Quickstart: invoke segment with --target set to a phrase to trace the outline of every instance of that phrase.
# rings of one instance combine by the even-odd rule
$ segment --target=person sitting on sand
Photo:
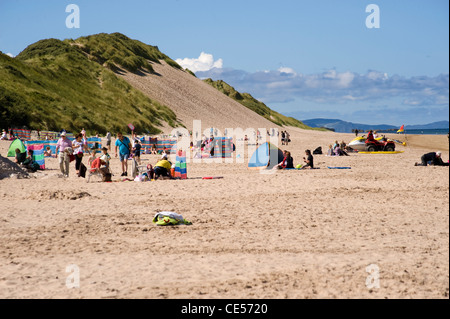
[[[44,156],[47,157],[52,157],[52,152],[50,146],[47,146],[45,151],[44,152]]]
[[[293,159],[290,152],[288,151],[284,151],[284,157],[283,161],[276,166],[277,169],[292,169],[294,168]]]
[[[156,144],[153,144],[151,151],[151,154],[157,155],[157,148]]]
[[[100,158],[104,163],[105,161],[105,165],[109,166],[109,163],[111,159],[111,157],[108,153],[108,149],[107,147],[103,147],[102,149],[102,153],[103,153],[101,157]]]
[[[306,150],[305,153],[307,157],[305,159],[305,157],[303,158],[305,165],[301,168],[304,169],[308,168],[310,169],[314,169],[314,159],[312,155],[310,150]]]
[[[91,171],[96,171],[94,170],[98,169],[100,173],[104,176],[110,172],[109,166],[109,162],[111,158],[106,147],[105,147],[103,148],[102,149],[103,154],[100,158],[95,158],[91,165]]]
[[[163,154],[160,161],[155,165],[154,170],[154,178],[156,181],[159,177],[163,177],[172,178],[170,174],[171,168],[172,168],[172,164],[168,161],[168,157],[167,154]]]
[[[327,156],[333,156],[335,155],[334,150],[332,145],[330,143],[329,148],[327,154]]]
[[[347,153],[342,149],[341,148],[339,144],[334,148],[334,152],[335,156],[349,156],[348,153]]]
[[[421,163],[415,163],[415,166],[429,166],[427,165],[434,166],[449,166],[449,164],[448,163],[444,163],[441,157],[442,156],[440,151],[436,151],[438,152],[433,152],[425,154],[421,157]]]
[[[32,150],[28,150],[28,155],[25,160],[22,164],[23,168],[24,166],[28,171],[35,172],[40,168],[39,164],[34,161],[33,157],[34,151]]]
[[[15,163],[20,164],[21,164],[25,161],[27,157],[27,153],[25,152],[21,152],[19,148],[16,148],[15,151]]]

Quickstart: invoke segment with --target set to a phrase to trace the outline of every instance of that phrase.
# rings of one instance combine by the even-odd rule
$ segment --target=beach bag
[[[112,174],[110,173],[105,173],[102,177],[102,181],[105,182],[112,182]]]
[[[319,147],[317,148],[313,151],[314,156],[315,155],[319,155],[323,154],[322,149],[322,147]]]
[[[79,173],[78,177],[82,177],[85,178],[86,176],[87,168],[82,162],[80,165]]]

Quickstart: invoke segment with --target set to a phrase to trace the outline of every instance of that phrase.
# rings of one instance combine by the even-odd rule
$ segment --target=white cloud
[[[298,100],[330,104],[340,104],[381,101],[388,99],[395,99],[405,107],[420,106],[448,106],[449,100],[449,74],[442,74],[434,77],[420,76],[407,78],[397,75],[390,76],[386,73],[370,70],[364,74],[349,71],[339,72],[333,69],[321,73],[309,74],[296,73],[293,69],[283,67],[275,71],[266,71],[251,73],[240,70],[228,69],[218,69],[197,73],[198,78],[205,78],[210,77],[215,80],[223,80],[231,85],[241,92],[248,92],[259,99],[282,103],[283,101]]]
[[[195,73],[201,71],[205,72],[215,68],[220,69],[223,67],[223,60],[219,59],[215,62],[213,55],[208,53],[202,52],[198,58],[192,58],[177,59],[176,62],[181,66],[190,70]]]
[[[297,75],[297,73],[291,68],[285,67],[281,67],[277,70],[281,73],[289,74],[293,75]],[[267,72],[269,72],[268,70]]]
[[[16,57],[14,55],[10,53],[7,53],[5,54],[13,58]]]

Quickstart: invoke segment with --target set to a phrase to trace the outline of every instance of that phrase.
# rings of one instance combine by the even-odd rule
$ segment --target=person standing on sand
[[[109,152],[111,149],[111,133],[108,131],[106,135],[106,140],[107,142],[106,145]]]
[[[66,137],[66,133],[64,130],[61,134],[61,138],[58,141],[56,147],[56,155],[57,153],[61,172],[65,177],[69,177],[69,169],[70,159],[69,154],[68,152],[72,150],[72,142]],[[59,154],[58,155],[58,150],[59,150]]]
[[[128,166],[128,159],[130,155],[132,147],[130,140],[126,137],[120,132],[117,133],[117,138],[115,144],[115,157],[118,157],[118,147],[119,149],[119,153],[120,157],[119,157],[122,164],[122,170],[123,172],[121,176],[127,176]]]
[[[83,137],[81,133],[80,133],[76,135],[75,139],[72,143],[72,147],[74,152],[75,158],[75,167],[77,175],[79,175],[79,173],[82,161],[84,155],[84,151],[88,151],[88,147],[85,141],[82,139]]]

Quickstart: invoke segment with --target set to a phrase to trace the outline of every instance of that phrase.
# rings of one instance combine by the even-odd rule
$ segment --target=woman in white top
[[[83,139],[83,135],[80,133],[76,135],[75,139],[72,143],[72,147],[74,151],[74,155],[76,156],[75,161],[76,161],[75,166],[78,176],[84,153],[84,150],[88,150],[87,144],[85,143]]]

